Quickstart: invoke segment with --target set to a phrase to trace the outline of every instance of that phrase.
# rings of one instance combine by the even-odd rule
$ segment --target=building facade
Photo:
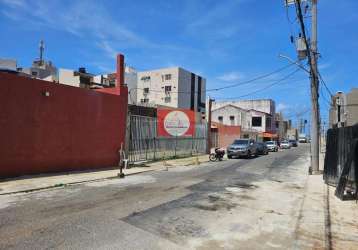
[[[259,99],[257,100],[238,100],[232,101],[214,102],[213,105],[212,110],[214,110],[224,106],[231,105],[240,108],[244,110],[252,110],[262,112],[259,116],[264,118],[261,118],[261,127],[267,131],[265,132],[276,133],[275,123],[274,119],[275,113],[275,102],[271,99]],[[252,121],[252,116],[247,122],[247,124],[243,124],[243,130],[251,127]],[[255,124],[259,123],[259,119],[254,118],[254,122]],[[262,117],[262,113],[267,114],[263,116]]]
[[[150,71],[138,72],[138,77],[136,98],[139,105],[148,106],[163,106],[175,108],[189,109],[198,112],[205,113],[206,87],[206,80],[202,77],[179,67],[173,67],[171,68],[166,68]]]
[[[250,138],[257,139],[259,138],[265,140],[272,139],[275,135],[276,129],[274,125],[274,120],[271,114],[261,110],[271,111],[273,108],[269,106],[272,105],[274,110],[274,103],[267,101],[268,107],[264,107],[259,99],[258,101],[260,110],[250,108],[253,107],[257,108],[254,104],[256,100],[251,100],[249,101],[242,101],[213,103],[212,116],[212,121],[216,123],[225,125],[230,126],[241,126],[241,132],[240,136],[243,138]],[[241,106],[240,108],[238,104]]]
[[[358,123],[358,88],[353,88],[350,92],[346,94],[340,91],[335,94],[331,99],[331,105],[329,115],[329,128],[338,127],[352,126]]]

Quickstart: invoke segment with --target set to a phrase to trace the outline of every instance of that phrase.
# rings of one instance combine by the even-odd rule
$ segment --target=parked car
[[[257,145],[253,139],[236,139],[227,149],[227,155],[229,159],[233,158],[234,157],[239,157],[244,156],[248,158],[250,158],[253,156],[257,156],[258,154],[257,149]]]
[[[284,140],[286,141],[281,141],[280,146],[282,149],[290,149],[291,147],[290,143],[288,142],[290,141]]]
[[[257,142],[257,150],[258,154],[263,155],[267,155],[268,153],[268,148],[265,143],[261,142]]]
[[[290,142],[288,143],[290,143],[292,147],[297,147],[298,145],[297,141],[292,139],[288,141]]]
[[[278,146],[276,141],[269,141],[265,142],[265,143],[268,149],[268,151],[275,152],[279,151],[278,150]]]

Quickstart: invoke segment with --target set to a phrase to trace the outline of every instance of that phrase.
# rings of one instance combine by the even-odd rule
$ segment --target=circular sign
[[[167,133],[173,136],[181,136],[185,134],[189,129],[190,125],[190,120],[186,113],[185,113],[181,111],[171,111],[165,116],[164,121],[164,128]]]

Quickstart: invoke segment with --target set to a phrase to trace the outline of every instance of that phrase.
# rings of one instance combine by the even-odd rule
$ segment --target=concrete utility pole
[[[311,74],[311,88],[312,110],[311,133],[311,155],[312,159],[311,162],[312,174],[316,174],[319,173],[319,114],[318,93],[319,81],[318,81],[317,58],[318,53],[317,44],[317,0],[312,0],[311,14],[312,16],[312,23],[311,32],[312,30],[311,39],[311,54],[312,52],[311,59],[311,71],[313,71]]]
[[[317,45],[317,0],[311,0],[312,5],[311,8],[312,23],[311,32],[312,30],[311,39],[311,44],[309,44],[307,39],[303,17],[301,8],[301,4],[302,0],[296,0],[295,2],[297,14],[306,48],[308,53],[307,52],[308,61],[310,65],[310,78],[311,100],[311,104],[312,104],[310,136],[311,138],[311,164],[310,173],[315,174],[319,174],[319,115],[318,92],[319,86],[317,64],[317,56],[318,52]]]
[[[215,100],[209,97],[208,102],[208,112],[207,117],[208,115],[207,124],[207,153],[210,154],[211,152],[212,143],[211,138],[211,130],[212,112],[212,102],[216,101]]]

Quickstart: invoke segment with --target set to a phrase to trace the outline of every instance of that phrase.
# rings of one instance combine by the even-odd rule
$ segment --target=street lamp
[[[310,74],[310,71],[306,69],[303,65],[298,62],[300,61],[295,61],[289,57],[285,55],[281,54],[279,54],[279,57],[287,59],[287,60],[296,65],[303,70],[309,74]]]

